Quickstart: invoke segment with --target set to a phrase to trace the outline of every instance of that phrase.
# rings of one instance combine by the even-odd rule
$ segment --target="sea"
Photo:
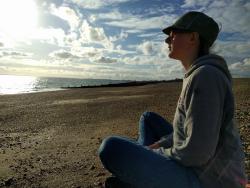
[[[98,79],[88,79],[66,78],[44,77],[27,76],[5,75],[0,75],[0,95],[13,94],[29,93],[38,92],[49,91],[62,90],[69,87],[93,86],[112,84],[125,83],[129,81],[127,80],[120,80]]]

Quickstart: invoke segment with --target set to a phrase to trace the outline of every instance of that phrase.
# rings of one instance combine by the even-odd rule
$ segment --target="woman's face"
[[[167,55],[171,58],[179,60],[183,60],[183,57],[186,55],[184,54],[188,51],[186,50],[189,46],[190,34],[188,33],[182,33],[171,31],[169,36],[165,41],[168,45],[169,51],[169,55]]]

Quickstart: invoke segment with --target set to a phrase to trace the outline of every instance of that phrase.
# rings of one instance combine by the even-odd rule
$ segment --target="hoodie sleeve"
[[[185,114],[185,118],[183,126],[184,136],[184,140],[176,140],[175,144],[170,148],[165,150],[166,154],[186,166],[199,166],[207,163],[210,158],[214,155],[219,138],[221,123],[222,125],[223,108],[225,92],[225,85],[223,82],[222,73],[218,72],[215,68],[211,67],[204,67],[197,70],[190,83],[183,101]]]

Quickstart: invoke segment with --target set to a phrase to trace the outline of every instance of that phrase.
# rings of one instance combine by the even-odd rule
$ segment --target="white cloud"
[[[250,11],[250,2],[247,2],[244,6],[247,10],[248,11]]]
[[[65,2],[72,2],[82,7],[82,8],[93,9],[98,9],[103,7],[112,5],[121,3],[129,1],[130,0],[104,0],[106,1],[102,0],[68,0]]]
[[[149,55],[153,53],[153,46],[152,42],[148,41],[146,41],[141,44],[137,46],[137,50],[141,51],[144,55]]]
[[[175,4],[170,1],[170,3],[166,3],[165,1],[163,6],[153,6],[144,10],[146,14],[151,16],[153,15],[157,15],[161,14],[162,15],[167,13],[171,13],[175,12],[176,9],[175,9],[174,5]]]
[[[230,65],[229,68],[232,73],[232,75],[239,76],[245,76],[249,77],[250,75],[250,58],[246,58],[241,62],[237,62]]]
[[[109,39],[106,35],[103,28],[99,27],[92,27],[85,19],[85,22],[84,20],[80,29],[81,41],[84,43],[97,43],[104,46],[106,48],[113,49],[114,47],[114,45]]]
[[[182,6],[183,8],[187,8],[196,6],[200,6],[205,7],[210,3],[211,3],[212,0],[185,0],[184,4]]]
[[[50,53],[49,56],[53,58],[64,59],[80,58],[78,56],[74,55],[71,53],[67,51],[60,49],[62,50],[58,50]]]
[[[124,28],[128,29],[129,30],[125,30],[129,33],[138,33],[142,31],[140,30],[155,29],[159,29],[164,27],[167,25],[172,24],[175,19],[176,19],[176,15],[172,14],[168,14],[168,15],[164,14],[160,16],[145,17],[144,15],[134,15],[130,13],[123,13],[116,9],[115,9],[111,12],[95,14],[97,15],[91,15],[90,21],[91,20],[97,21],[98,20],[103,22],[104,24],[117,27]]]
[[[99,58],[103,56],[105,51],[103,48],[86,47],[78,46],[73,46],[71,49],[71,53],[74,54],[79,57],[90,58]]]
[[[166,80],[176,78],[182,78],[184,73],[183,68],[180,62],[166,58],[162,58],[154,56],[135,56],[133,57],[126,57],[120,60],[126,65],[134,67],[135,71],[134,69],[135,74],[140,75],[142,79],[143,77],[143,73],[145,79],[151,79]]]
[[[31,53],[16,51],[0,51],[0,59],[1,57],[16,58],[20,58],[25,57],[23,58],[31,57],[32,55]]]
[[[143,33],[136,36],[144,38],[150,37],[151,38],[156,38],[159,34],[159,32],[155,33]]]
[[[65,36],[64,39],[65,45],[72,46],[76,45],[80,45],[79,41],[77,40],[78,38],[78,36],[76,32],[71,32]]]
[[[69,60],[62,61],[61,59],[36,60],[28,59],[22,59],[18,61],[14,58],[8,59],[10,60],[4,62],[0,61],[0,73],[4,72],[5,73],[19,74],[49,76],[62,76],[67,77],[90,78],[113,79],[127,79],[134,80],[132,79],[141,80],[170,79],[181,76],[181,69],[179,70],[175,62],[168,60],[163,60],[158,58],[145,56],[136,56],[129,58],[119,59],[119,66],[113,66],[117,59],[104,56],[99,57],[95,56],[91,61],[89,58],[73,58]]]
[[[118,61],[116,59],[107,57],[102,57],[98,59],[95,61],[98,63],[115,63]]]
[[[233,33],[234,32],[238,32],[242,34],[242,35],[246,35],[250,36],[250,29],[249,24],[250,16],[249,12],[243,5],[240,1],[234,1],[232,2],[227,4],[223,9],[223,11],[215,11],[215,9],[213,8],[207,12],[213,17],[220,23],[222,23],[222,31],[225,32]]]
[[[149,41],[145,41],[139,45],[133,46],[130,47],[138,49],[136,50],[141,52],[145,55],[150,55],[157,58],[163,58],[161,59],[165,60],[165,58],[169,59],[168,56],[169,51],[168,49],[168,45],[166,45],[166,43],[159,41],[160,42]]]
[[[250,42],[242,41],[217,41],[213,49],[214,52],[218,54],[226,57],[243,58],[249,55],[250,43]]]
[[[163,28],[168,25],[173,23],[173,20],[177,17],[173,15],[168,15],[158,16],[146,18],[140,16],[128,15],[127,18],[125,14],[123,19],[112,21],[105,22],[105,24],[118,27],[127,28],[135,30],[139,30],[158,29]]]
[[[116,9],[115,8],[112,12],[102,13],[95,15],[95,19],[100,20],[121,20],[125,18],[126,17],[130,16],[130,15],[122,13],[120,11]]]
[[[35,35],[30,36],[30,39],[37,39],[41,41],[46,43],[53,44],[60,46],[64,46],[65,44],[65,37],[66,37],[65,33],[63,29],[55,28],[40,28],[38,29],[37,29],[36,33],[33,34]]]
[[[80,19],[76,12],[72,9],[71,8],[66,6],[62,6],[57,8],[54,4],[51,4],[50,8],[50,12],[54,15],[55,15],[65,20],[69,23],[71,30],[76,30],[78,27],[80,23]]]
[[[128,33],[122,30],[119,35],[112,36],[110,37],[110,41],[114,42],[117,41],[123,40],[127,38],[128,37]]]
[[[152,56],[144,55],[140,55],[136,54],[138,55],[124,57],[120,59],[120,61],[126,64],[135,65],[139,65],[152,66],[164,65],[169,63],[170,62],[174,62],[168,58],[163,58],[159,56]]]
[[[135,29],[127,29],[126,32],[131,34],[135,34],[143,32],[141,31],[143,30]]]

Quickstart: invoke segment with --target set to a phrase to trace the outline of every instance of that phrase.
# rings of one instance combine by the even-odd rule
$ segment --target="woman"
[[[220,56],[209,54],[209,49],[216,39],[219,32],[218,24],[210,17],[203,13],[191,11],[185,14],[181,17],[171,26],[164,29],[163,32],[168,35],[166,42],[169,47],[169,57],[175,59],[180,60],[186,71],[183,81],[183,87],[179,98],[173,123],[173,126],[163,118],[157,114],[152,112],[145,112],[140,119],[139,132],[139,138],[137,142],[121,137],[110,137],[104,140],[99,150],[99,155],[104,167],[112,173],[114,177],[108,178],[106,182],[106,187],[112,187],[165,188],[240,188],[244,187],[246,180],[244,169],[244,154],[241,147],[239,134],[234,122],[234,101],[231,83],[231,77],[225,60]]]

